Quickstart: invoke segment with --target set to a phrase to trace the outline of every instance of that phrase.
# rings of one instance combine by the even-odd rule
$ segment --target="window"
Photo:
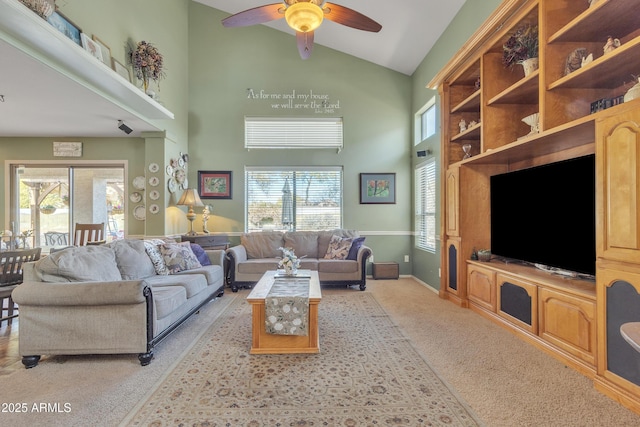
[[[418,166],[415,171],[415,227],[416,231],[415,246],[420,249],[435,253],[436,247],[436,225],[435,221],[436,205],[436,167],[435,158],[433,158]]]
[[[246,217],[245,228],[248,232],[263,230],[288,230],[311,231],[338,228],[342,228],[342,167],[269,168],[247,167],[245,171]]]
[[[341,118],[285,118],[245,117],[245,148],[251,149],[262,148],[298,148],[315,149],[330,148],[341,149],[343,145],[343,122]]]
[[[436,132],[436,109],[435,96],[416,114],[416,138],[415,145],[434,135]]]

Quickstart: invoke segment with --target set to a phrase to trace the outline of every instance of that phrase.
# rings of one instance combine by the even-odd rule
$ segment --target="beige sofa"
[[[240,245],[232,247],[227,250],[227,281],[233,292],[237,292],[239,287],[250,286],[256,283],[267,270],[276,270],[282,254],[280,247],[292,248],[297,256],[302,257],[300,269],[317,270],[321,283],[345,284],[347,286],[358,285],[362,291],[366,289],[366,263],[371,254],[371,249],[361,243],[364,239],[360,238],[353,249],[348,248],[346,252],[351,252],[351,259],[338,259],[340,254],[344,254],[344,250],[334,250],[334,254],[328,254],[330,243],[338,237],[344,239],[351,239],[351,244],[360,236],[353,230],[339,229],[313,232],[289,232],[271,231],[247,233],[241,236]]]
[[[189,243],[162,246],[163,242],[144,243],[140,240],[119,240],[108,245],[75,247],[56,252],[35,262],[23,264],[24,282],[13,291],[13,298],[19,306],[19,351],[26,368],[37,366],[41,355],[72,354],[104,354],[137,353],[142,366],[149,364],[153,356],[153,347],[202,306],[224,292],[224,251],[202,251],[200,255],[209,258],[211,265],[196,264],[185,248]],[[165,274],[161,264],[165,259],[174,264],[163,264],[173,274]]]

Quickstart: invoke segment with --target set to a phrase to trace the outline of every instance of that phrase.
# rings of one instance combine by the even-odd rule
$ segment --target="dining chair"
[[[102,223],[92,224],[84,224],[76,223],[74,233],[74,237],[73,246],[83,246],[87,245],[87,242],[99,241],[104,240],[104,227],[105,225],[103,221]]]
[[[6,320],[10,326],[12,319],[18,316],[16,308],[11,295],[12,292],[23,280],[22,264],[26,262],[39,260],[42,248],[31,249],[0,252],[0,324]],[[7,300],[7,306],[5,309],[5,300]],[[6,317],[4,314],[5,310],[7,313]]]
[[[50,231],[44,233],[45,241],[46,246],[64,246],[68,245],[68,233]]]

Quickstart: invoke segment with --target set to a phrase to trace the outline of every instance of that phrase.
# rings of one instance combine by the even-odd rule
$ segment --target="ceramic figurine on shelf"
[[[469,128],[474,126],[478,123],[474,120],[470,121],[468,125],[469,127]]]
[[[204,234],[208,234],[210,233],[207,227],[207,223],[209,218],[210,212],[209,205],[205,205],[203,209],[203,214],[202,218],[203,224],[203,232]]]
[[[621,44],[620,40],[611,36],[609,36],[606,43],[603,48],[603,51],[605,54],[611,52],[621,45]]]
[[[599,0],[587,0],[589,4],[589,7],[592,7],[596,5],[596,2],[597,4]]]
[[[581,67],[583,67],[587,65],[593,61],[593,53],[591,53],[586,56],[587,57],[582,58],[581,65]]]
[[[459,123],[460,133],[465,132],[467,128],[466,121],[463,119],[461,119]]]

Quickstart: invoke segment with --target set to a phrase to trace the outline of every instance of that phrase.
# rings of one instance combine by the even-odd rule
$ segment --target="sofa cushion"
[[[318,232],[301,231],[299,232],[289,232],[284,235],[284,247],[291,248],[298,257],[303,257],[318,258]]]
[[[166,243],[159,246],[160,253],[163,257],[164,262],[170,274],[174,274],[186,270],[203,267],[202,266],[192,251],[190,242],[186,241],[187,242],[175,243]]]
[[[191,243],[191,248],[196,257],[202,266],[212,265],[211,264],[211,262],[208,256],[205,251],[200,245],[195,243]]]
[[[145,282],[152,286],[152,292],[156,287],[173,286],[183,287],[186,291],[187,298],[191,298],[199,293],[208,287],[208,284],[205,275],[201,274],[177,274],[173,275],[165,276],[156,275],[145,279]]]
[[[156,274],[161,275],[165,275],[170,274],[166,266],[162,255],[159,250],[159,245],[166,243],[159,239],[150,239],[148,240],[144,240],[145,249],[154,267]]]
[[[121,274],[117,264],[114,250],[107,246],[84,246],[80,247],[73,247],[54,253],[42,258],[36,262],[36,269],[42,281],[47,282],[117,281],[122,280]]]
[[[346,259],[351,260],[357,260],[358,251],[364,243],[365,237],[357,237],[353,239],[353,241]]]
[[[278,265],[279,259],[275,258],[266,258],[262,259],[253,259],[240,263],[237,267],[238,273],[249,274],[261,274],[268,270],[276,270]]]
[[[209,265],[207,266],[203,266],[199,268],[196,268],[179,272],[178,275],[187,274],[199,274],[203,275],[206,279],[208,285],[216,284],[218,282],[223,279],[224,273],[223,268],[218,265]]]
[[[128,280],[133,280],[142,279],[156,274],[155,268],[151,260],[146,251],[144,242],[142,240],[122,239],[111,242],[107,245],[114,250],[117,265],[123,279]]]
[[[358,271],[358,265],[357,261],[349,260],[341,260],[319,259],[318,262],[318,271],[326,273],[354,273]]]
[[[241,243],[246,249],[248,259],[276,258],[281,256],[281,251],[278,249],[284,245],[284,233],[277,231],[269,231],[265,232],[244,233],[241,237]]]
[[[340,237],[358,237],[359,235],[357,231],[353,230],[339,229],[333,230],[324,230],[318,232],[318,250],[319,258],[323,258],[326,253],[331,239],[334,234]]]
[[[174,313],[176,309],[186,302],[187,298],[187,294],[184,287],[176,286],[158,286],[152,288],[154,307],[154,312],[157,319],[161,319],[170,314]]]
[[[333,259],[342,260],[346,259],[350,248],[352,244],[353,238],[341,237],[334,234],[331,239],[325,255],[324,256],[325,259]]]

